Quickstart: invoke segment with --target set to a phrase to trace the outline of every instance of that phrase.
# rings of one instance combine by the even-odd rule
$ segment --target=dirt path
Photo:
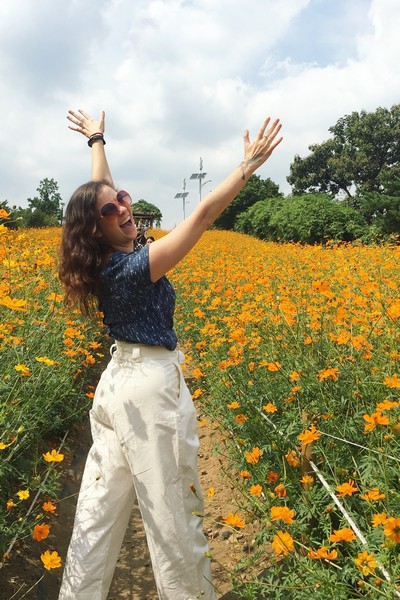
[[[41,552],[50,547],[56,548],[64,561],[72,528],[77,494],[87,453],[91,443],[90,431],[87,424],[75,429],[68,442],[70,451],[68,455],[70,462],[67,476],[63,482],[62,499],[59,504],[58,516],[51,528],[51,536],[46,540],[39,543],[27,541],[15,547],[9,563],[0,573],[0,600],[57,600],[61,577],[61,568],[47,572],[39,583],[34,585],[40,575],[41,567],[38,558]],[[199,463],[200,478],[205,499],[205,515],[204,528],[208,538],[213,558],[213,579],[221,600],[232,600],[236,597],[233,593],[228,572],[245,554],[251,542],[252,532],[248,530],[234,534],[219,522],[221,517],[236,509],[233,499],[233,491],[228,480],[224,477],[221,467],[221,456],[216,453],[215,448],[221,437],[218,431],[200,414],[198,415],[200,444]],[[138,508],[135,506],[124,541],[108,600],[158,600],[143,528]],[[211,486],[215,489],[214,497],[208,497],[207,492]]]

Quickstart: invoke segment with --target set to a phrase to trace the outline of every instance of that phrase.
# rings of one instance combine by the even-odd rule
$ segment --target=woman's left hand
[[[72,122],[75,126],[68,125],[69,128],[82,134],[88,138],[92,135],[96,133],[100,133],[104,134],[105,124],[105,115],[104,111],[101,112],[99,119],[95,119],[81,109],[77,109],[79,110],[76,112],[72,110],[68,111],[67,119]]]
[[[243,167],[248,167],[253,172],[269,158],[273,151],[282,140],[282,137],[277,137],[280,131],[282,126],[279,119],[275,119],[270,125],[271,120],[269,116],[263,123],[254,141],[250,143],[249,132],[247,129],[244,134],[244,154]]]

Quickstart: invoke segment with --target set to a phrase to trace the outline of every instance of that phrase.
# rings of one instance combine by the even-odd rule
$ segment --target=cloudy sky
[[[201,156],[206,174],[203,196],[242,159],[242,133],[247,126],[252,136],[266,115],[278,116],[283,123],[284,140],[271,159],[257,172],[262,178],[271,177],[285,194],[291,193],[286,178],[295,155],[306,156],[309,145],[329,138],[328,128],[344,115],[361,110],[373,111],[379,106],[388,108],[399,102],[400,0],[0,0],[0,105],[1,123],[0,200],[19,206],[27,206],[27,198],[35,196],[40,181],[46,177],[55,179],[65,203],[76,187],[90,178],[90,151],[83,137],[67,129],[66,110],[80,107],[97,116],[103,108],[106,112],[106,149],[116,185],[130,191],[134,200],[144,199],[158,206],[163,214],[163,228],[171,228],[182,219],[183,205],[174,195],[182,191],[184,178],[188,192],[186,214],[190,213],[199,201],[199,184],[189,176],[199,170]]]

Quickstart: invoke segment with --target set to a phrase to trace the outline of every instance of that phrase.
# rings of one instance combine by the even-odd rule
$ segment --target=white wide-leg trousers
[[[202,528],[203,502],[197,472],[198,441],[194,405],[180,368],[183,358],[181,351],[170,351],[164,348],[117,342],[110,362],[99,382],[90,416],[93,444],[88,456],[82,480],[73,530],[64,571],[59,600],[106,600],[116,564],[134,502],[137,497],[144,525],[159,597],[163,600],[217,600],[211,581],[210,559],[206,555],[208,547]]]

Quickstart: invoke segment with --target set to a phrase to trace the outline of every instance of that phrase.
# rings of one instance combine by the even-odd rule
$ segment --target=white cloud
[[[198,169],[201,156],[210,182],[203,190],[207,192],[242,158],[242,132],[247,126],[254,134],[266,113],[280,117],[284,125],[284,141],[259,175],[275,180],[286,194],[291,190],[285,181],[295,154],[305,155],[310,144],[329,138],[328,128],[344,115],[362,109],[371,110],[398,102],[397,63],[400,42],[398,0],[338,0],[333,4],[320,0],[254,0],[250,5],[242,0],[134,0],[4,0],[0,6],[0,75],[2,84],[0,141],[4,156],[0,164],[0,200],[8,199],[11,204],[25,205],[44,177],[54,177],[65,200],[80,183],[90,177],[90,152],[83,137],[68,131],[65,116],[68,108],[84,108],[95,115],[106,109],[106,133],[108,157],[116,182],[132,191],[133,198],[143,198],[158,205],[164,216],[163,226],[172,227],[182,217],[182,203],[174,198],[186,177],[190,212],[198,201],[198,186],[188,178]]]

